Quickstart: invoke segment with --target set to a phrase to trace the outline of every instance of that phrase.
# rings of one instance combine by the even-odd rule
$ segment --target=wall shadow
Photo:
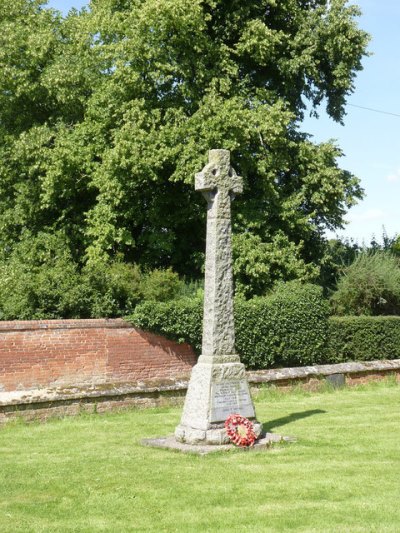
[[[178,342],[167,338],[159,334],[157,334],[136,328],[132,326],[135,331],[145,342],[151,346],[159,349],[164,352],[170,353],[176,358],[181,361],[189,363],[193,367],[196,363],[198,357],[191,346],[187,343],[178,343]]]
[[[319,409],[310,410],[301,412],[296,412],[284,417],[269,421],[263,424],[263,432],[271,432],[273,429],[301,419],[316,415],[317,414],[323,414],[327,411]]]

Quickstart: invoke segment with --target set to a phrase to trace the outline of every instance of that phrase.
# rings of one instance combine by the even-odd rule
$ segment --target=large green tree
[[[205,206],[201,197],[193,191],[194,174],[206,163],[208,149],[222,147],[231,150],[233,164],[245,181],[244,194],[234,204],[234,253],[238,290],[249,295],[262,292],[276,280],[317,276],[325,228],[340,228],[347,208],[363,195],[356,178],[338,166],[339,148],[332,143],[315,144],[299,129],[307,105],[316,110],[322,101],[333,120],[343,121],[347,96],[354,90],[354,79],[366,52],[367,34],[357,27],[358,8],[338,0],[92,0],[87,10],[71,12],[65,19],[38,0],[0,0],[0,243],[5,257],[20,241],[58,232],[78,264],[102,262],[116,254],[150,268],[171,266],[181,274],[199,276],[203,262]]]

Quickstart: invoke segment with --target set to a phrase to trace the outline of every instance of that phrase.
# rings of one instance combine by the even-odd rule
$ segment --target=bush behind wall
[[[322,295],[322,288],[309,284],[300,285],[297,281],[279,285],[274,292],[265,297],[258,297],[248,301],[241,299],[235,300],[235,323],[237,351],[246,367],[254,369],[275,366],[298,366],[324,361],[328,322],[328,306]],[[138,306],[129,321],[137,327],[155,332],[181,342],[185,341],[192,345],[198,355],[201,350],[202,320],[202,300],[198,298],[173,301],[166,303],[147,302]]]
[[[321,289],[313,285],[299,286],[296,282],[283,285],[266,297],[259,297],[246,301],[237,298],[235,304],[236,347],[243,363],[250,369],[256,369],[336,363],[350,361],[382,360],[400,358],[400,317],[388,316],[371,317],[361,316],[328,317],[327,303],[322,297]],[[202,299],[197,297],[163,303],[147,302],[138,306],[134,314],[129,320],[137,327],[163,335],[179,342],[188,341],[199,355],[201,351],[202,321]]]
[[[95,318],[123,316],[131,312],[140,301],[147,300],[168,301],[187,289],[185,284],[172,269],[144,271],[137,265],[125,263],[117,256],[113,261],[82,265],[78,264],[67,244],[65,235],[59,233],[49,234],[42,232],[36,235],[25,232],[24,238],[8,250],[0,250],[0,320],[20,320],[86,318]]]

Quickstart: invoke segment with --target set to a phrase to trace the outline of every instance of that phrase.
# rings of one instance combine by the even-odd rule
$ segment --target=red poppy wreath
[[[225,422],[225,429],[228,436],[233,443],[238,446],[243,447],[248,447],[253,446],[256,439],[256,435],[254,431],[254,427],[251,421],[244,417],[238,414],[232,414],[228,416]]]

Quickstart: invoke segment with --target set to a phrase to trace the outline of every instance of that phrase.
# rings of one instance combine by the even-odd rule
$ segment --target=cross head
[[[230,154],[229,150],[217,149],[209,150],[209,162],[203,169],[203,170],[195,175],[195,190],[203,193],[211,208],[215,211],[214,216],[218,217],[230,216],[230,202],[236,194],[242,193],[243,189],[243,181],[230,164]]]

